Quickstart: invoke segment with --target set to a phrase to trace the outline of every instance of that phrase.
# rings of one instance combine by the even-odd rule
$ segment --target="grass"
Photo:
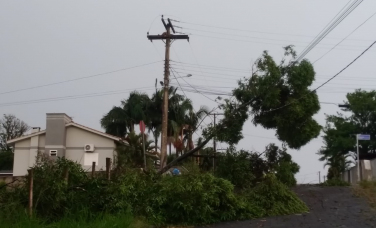
[[[355,194],[358,196],[366,198],[369,203],[370,203],[371,207],[376,208],[376,181],[361,181],[358,186],[354,187]]]
[[[129,228],[145,228],[150,227],[142,221],[133,219],[131,215],[116,215],[118,216],[110,215],[106,215],[98,217],[90,221],[83,219],[78,219],[78,220],[67,218],[62,219],[57,222],[48,224],[42,221],[35,219],[29,219],[26,214],[16,220],[18,222],[10,221],[2,221],[1,227],[4,228],[106,228],[110,227]]]

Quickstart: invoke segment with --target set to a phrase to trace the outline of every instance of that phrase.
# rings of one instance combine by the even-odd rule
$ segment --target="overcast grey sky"
[[[151,94],[154,90],[155,78],[162,80],[164,63],[160,62],[137,68],[65,83],[10,93],[6,92],[123,69],[162,60],[164,55],[164,45],[161,41],[152,43],[146,39],[146,34],[150,29],[150,34],[161,34],[164,29],[160,20],[161,15],[177,20],[174,24],[183,28],[177,31],[190,33],[190,43],[182,40],[174,43],[171,52],[172,60],[194,65],[177,64],[172,66],[182,75],[190,73],[194,76],[184,79],[191,84],[221,91],[229,91],[236,86],[236,80],[243,76],[249,76],[250,65],[259,57],[263,50],[267,50],[279,62],[283,53],[282,47],[291,44],[295,45],[298,53],[304,49],[309,43],[329,22],[348,1],[342,0],[312,0],[308,1],[296,0],[266,0],[262,1],[248,0],[225,1],[221,0],[159,1],[76,1],[60,1],[0,0],[0,114],[12,113],[32,126],[45,127],[45,114],[49,112],[63,112],[73,117],[76,122],[101,130],[99,119],[112,107],[128,96],[128,92],[135,89]],[[316,78],[315,86],[319,85],[343,68],[376,39],[375,25],[376,16],[366,23],[340,45],[315,64]],[[353,65],[334,80],[318,91],[321,102],[341,103],[345,98],[346,93],[358,88],[373,89],[376,84],[374,75],[375,69],[376,49],[372,49]],[[376,11],[376,1],[366,0],[356,9],[305,57],[313,62],[326,52]],[[317,138],[298,151],[289,151],[302,168],[297,177],[299,182],[318,182],[317,171],[324,171],[323,164],[319,162],[316,153],[322,145],[321,138]],[[245,138],[239,143],[238,148],[261,151],[271,142],[281,145],[274,137],[274,132],[257,127],[247,122],[243,131]],[[212,108],[216,107],[216,103],[200,94],[191,93],[187,91],[187,95],[192,99],[196,108],[202,105]],[[335,114],[339,109],[334,105],[322,104],[321,111],[315,117],[320,124],[325,125],[325,114]],[[18,105],[4,106],[5,103],[35,100],[73,95],[72,99],[36,103],[26,102]],[[227,71],[216,68],[198,67],[194,64],[240,69]],[[232,30],[201,26],[197,24],[225,27],[249,31]],[[103,95],[102,93],[116,90],[118,94]],[[85,98],[75,97],[83,94],[93,94]],[[217,96],[207,95],[212,100]],[[180,84],[187,84],[180,79]]]

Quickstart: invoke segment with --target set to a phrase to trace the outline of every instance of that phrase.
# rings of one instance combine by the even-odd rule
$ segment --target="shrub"
[[[155,173],[151,170],[147,173],[132,169],[122,169],[122,173],[115,173],[109,181],[99,175],[93,178],[88,178],[85,172],[81,169],[80,165],[64,159],[59,159],[54,162],[44,160],[34,167],[34,216],[30,224],[43,224],[47,227],[70,227],[62,224],[69,224],[74,227],[102,227],[101,218],[107,221],[122,220],[124,216],[134,216],[139,217],[154,225],[188,225],[205,224],[232,220],[256,218],[271,215],[278,215],[296,213],[308,210],[305,206],[288,187],[283,184],[273,175],[268,175],[260,180],[261,182],[253,188],[247,187],[240,195],[235,193],[234,186],[230,181],[216,177],[209,173],[201,173],[192,165],[191,171],[184,175],[176,176],[162,176]],[[11,190],[0,192],[0,220],[12,224],[23,220],[27,214],[25,208],[27,208],[27,183]],[[65,180],[67,169],[69,173],[68,181]],[[98,221],[94,224],[90,221]]]
[[[331,179],[327,180],[320,185],[322,186],[349,186],[351,185],[347,182],[340,179]]]
[[[254,172],[253,173],[251,162],[249,158],[250,157],[250,153],[246,151],[242,150],[237,152],[231,149],[226,152],[226,155],[221,156],[219,161],[215,172],[216,176],[229,180],[234,185],[239,188],[244,188],[252,186],[255,179]]]
[[[284,147],[280,149],[272,143],[266,147],[266,151],[260,154],[253,152],[243,151],[245,150],[235,151],[235,147],[232,147],[227,151],[225,155],[221,156],[216,171],[216,175],[231,181],[237,188],[245,188],[254,186],[263,179],[265,174],[271,173],[275,175],[278,180],[284,184],[291,187],[296,185],[296,180],[294,176],[300,169],[299,165],[292,161],[292,157],[287,153],[287,149]]]
[[[298,213],[307,212],[308,210],[307,206],[299,199],[295,193],[290,190],[287,186],[282,183],[272,174],[269,174],[264,177],[263,181],[259,183],[256,187],[252,189],[246,190],[244,194],[246,198],[252,207],[257,209],[263,217],[266,216],[272,216],[293,214]]]

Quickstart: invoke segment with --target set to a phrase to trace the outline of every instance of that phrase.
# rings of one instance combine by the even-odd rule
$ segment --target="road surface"
[[[302,185],[293,189],[301,199],[307,204],[310,209],[309,213],[295,215],[272,217],[261,219],[242,221],[230,222],[215,224],[208,227],[216,228],[299,228],[333,228],[337,227],[344,228],[372,228],[376,227],[376,211],[370,208],[364,199],[358,198],[354,196],[350,187],[323,187]]]

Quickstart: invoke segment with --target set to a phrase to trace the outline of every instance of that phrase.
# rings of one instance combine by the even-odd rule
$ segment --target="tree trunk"
[[[155,141],[155,152],[157,152],[158,144],[158,139],[157,135],[154,135]]]
[[[169,142],[169,156],[171,156],[171,142]]]
[[[169,163],[158,172],[159,174],[163,174],[164,173],[168,170],[173,166],[179,162],[184,160],[193,154],[198,151],[206,145],[213,137],[213,135],[210,135],[207,139],[198,146],[192,150],[188,151],[187,153],[183,154],[179,157],[175,158],[172,162]]]

